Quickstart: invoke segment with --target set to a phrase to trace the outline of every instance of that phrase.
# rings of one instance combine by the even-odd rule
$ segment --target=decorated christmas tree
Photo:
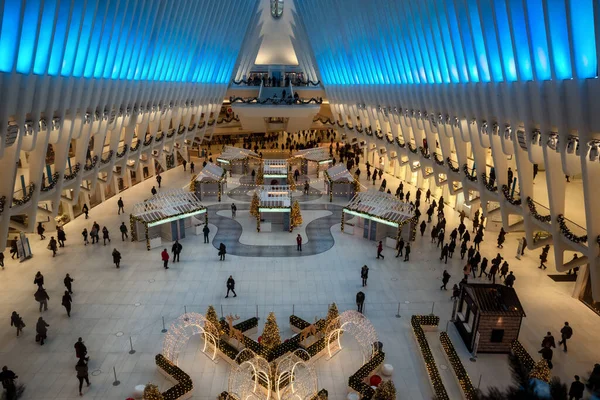
[[[295,200],[292,206],[290,220],[291,218],[290,228],[296,227],[302,225],[303,222],[299,204],[297,200]]]
[[[339,315],[339,312],[336,304],[332,303],[329,307],[328,313],[326,319],[325,327],[329,327],[330,323],[336,319]]]
[[[296,182],[293,177],[293,175],[291,171],[288,172],[287,180],[290,186],[290,190],[295,191],[297,187],[296,186]]]
[[[378,400],[396,400],[396,389],[393,381],[389,380],[381,383],[377,388],[373,397],[373,399]]]
[[[194,174],[191,179],[190,185],[189,187],[189,191],[193,193],[195,192],[196,184],[196,180],[197,174]]]
[[[546,360],[540,359],[534,366],[530,373],[529,377],[532,379],[538,379],[545,382],[550,382],[551,377],[551,373]]]
[[[258,171],[256,175],[256,185],[263,185],[264,183],[264,173],[262,165],[258,168]]]
[[[259,207],[260,203],[259,198],[257,193],[255,192],[253,195],[250,208],[250,214],[255,217],[258,217],[259,213]]]
[[[217,314],[213,306],[209,304],[209,306],[206,313],[206,318],[211,324],[210,328],[205,327],[205,329],[218,339],[221,333],[220,323],[219,322]]]
[[[261,344],[269,349],[273,348],[281,343],[280,332],[277,323],[275,315],[273,312],[269,312],[262,336]]]
[[[149,383],[145,386],[143,397],[144,400],[163,400],[164,398],[162,394],[156,385]]]

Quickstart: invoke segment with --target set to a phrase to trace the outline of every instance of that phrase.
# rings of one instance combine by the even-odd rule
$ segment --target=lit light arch
[[[215,333],[218,333],[218,327],[216,327],[207,319],[202,314],[196,313],[188,313],[182,315],[173,322],[164,338],[162,355],[177,366],[179,353],[184,347],[193,335],[201,334],[204,341],[202,352],[214,361],[217,355],[217,338]]]
[[[310,361],[310,355],[305,349],[299,349],[291,353],[289,353],[278,362],[275,374],[275,391],[278,400],[291,399],[311,399],[318,394],[317,374],[313,365]],[[287,379],[288,384],[285,384]]]
[[[349,310],[342,313],[327,326],[325,334],[329,359],[342,349],[340,337],[342,333],[346,332],[352,335],[356,340],[360,346],[363,357],[363,365],[370,360],[378,349],[375,347],[378,343],[378,338],[377,333],[370,321],[362,314],[353,310]]]
[[[270,371],[271,369],[267,360],[253,352],[252,350],[245,348],[239,352],[235,359],[229,375],[228,386],[228,391],[229,395],[238,400],[270,400],[272,391]]]

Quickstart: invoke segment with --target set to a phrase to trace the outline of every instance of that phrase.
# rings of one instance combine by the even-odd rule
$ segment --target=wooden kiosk
[[[300,174],[307,175],[315,173],[318,179],[320,171],[328,169],[333,160],[333,158],[326,147],[316,147],[308,149],[300,150],[294,155],[294,158],[301,158]]]
[[[224,169],[233,173],[240,174],[247,174],[250,170],[250,160],[259,160],[259,155],[250,149],[246,149],[230,146],[226,146],[219,157],[216,160],[219,166]]]
[[[257,231],[269,232],[273,231],[273,226],[283,225],[282,231],[290,231],[290,220],[292,205],[292,191],[289,185],[264,185],[259,187],[259,205],[257,221]]]
[[[226,171],[222,168],[212,163],[208,163],[192,180],[190,191],[193,191],[197,195],[200,200],[213,196],[217,198],[220,203],[223,191],[226,187],[227,180],[226,175]]]
[[[289,184],[288,179],[288,161],[284,159],[263,159],[263,177],[265,185],[272,185],[276,186],[287,185]]]
[[[352,175],[343,164],[339,164],[324,171],[324,183],[325,189],[329,197],[329,201],[332,202],[334,196],[344,198],[350,201],[356,193],[359,192],[360,185],[358,181],[356,181]]]

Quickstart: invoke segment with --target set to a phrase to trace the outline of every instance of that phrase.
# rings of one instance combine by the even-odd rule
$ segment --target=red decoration
[[[228,108],[227,109],[227,113],[230,114],[232,113],[232,108],[230,107]]]
[[[370,386],[375,386],[377,387],[382,382],[382,378],[378,375],[372,375],[370,379]]]
[[[260,344],[262,340],[262,336],[259,336],[258,339],[258,343]]]

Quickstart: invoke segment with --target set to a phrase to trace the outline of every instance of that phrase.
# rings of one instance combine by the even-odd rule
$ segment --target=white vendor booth
[[[230,146],[226,146],[219,157],[216,160],[220,167],[228,171],[238,174],[247,174],[250,170],[249,163],[250,165],[250,160],[259,160],[259,155],[250,149],[246,149]]]
[[[332,202],[334,196],[344,198],[348,200],[351,200],[360,187],[359,183],[354,178],[342,163],[330,168],[324,172],[324,182],[325,190],[329,196],[329,201]]]
[[[292,204],[292,191],[289,185],[264,185],[259,188],[259,216],[257,219],[257,231],[269,232],[276,230],[289,231],[290,227],[290,219]]]
[[[194,192],[201,201],[207,197],[216,197],[220,203],[222,194],[226,187],[227,180],[226,179],[226,171],[222,168],[212,163],[208,163],[193,179],[191,184],[190,191]]]
[[[281,159],[263,159],[263,173],[264,183],[267,185],[285,185],[289,183],[287,181],[288,177],[288,164],[287,160]]]
[[[328,169],[334,159],[330,156],[329,149],[325,147],[315,147],[307,149],[300,150],[293,156],[296,158],[300,158],[301,162],[300,173],[304,175],[312,174],[316,174],[317,178],[319,177],[319,171]]]
[[[358,192],[342,211],[342,217],[341,230],[346,233],[353,234],[361,232],[363,237],[373,241],[383,241],[386,246],[395,248],[401,236],[406,241],[413,241],[417,222],[414,217],[415,213],[414,206],[401,201],[391,194],[377,191]],[[408,225],[408,229],[403,232],[403,226]]]
[[[194,193],[181,189],[175,189],[159,193],[141,203],[134,205],[133,212],[130,216],[130,228],[132,241],[146,241],[148,250],[161,246],[163,241],[170,242],[185,238],[185,230],[199,224],[201,220],[197,219],[200,214],[206,214],[202,222],[207,223],[206,209]]]

